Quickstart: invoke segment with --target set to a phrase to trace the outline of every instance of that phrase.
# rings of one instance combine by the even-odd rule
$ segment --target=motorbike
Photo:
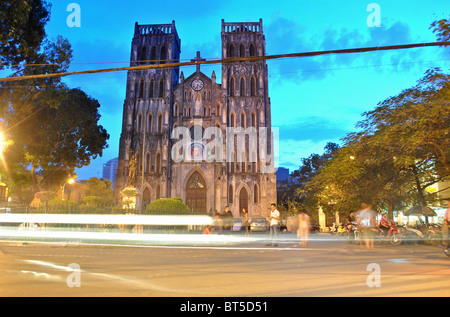
[[[333,225],[329,227],[329,232],[332,236],[333,235],[337,233],[338,225],[335,223],[333,223]]]
[[[352,222],[345,224],[345,232],[349,233],[347,235],[349,240],[355,240],[355,235],[356,235],[358,230],[358,226],[357,223]]]
[[[335,224],[334,222],[333,226],[330,227],[330,234],[332,235],[336,234],[340,236],[341,236],[347,231],[346,227],[344,227],[341,223],[339,224]]]
[[[424,239],[426,244],[437,245],[442,239],[442,231],[440,226],[436,224],[428,224],[424,230]]]
[[[376,228],[378,232],[377,232],[375,236],[378,240],[387,241],[392,245],[396,246],[401,244],[403,239],[401,234],[393,222],[390,222],[390,227],[386,235],[383,230],[379,228]]]
[[[384,241],[388,242],[392,245],[397,246],[401,244],[403,240],[401,234],[398,230],[394,223],[390,223],[390,228],[386,234],[379,227],[369,229],[374,231],[374,236],[377,241]],[[364,239],[364,236],[361,231],[359,227],[354,230],[356,244],[357,242],[361,243]]]
[[[420,230],[407,226],[403,227],[401,227],[398,229],[401,234],[402,234],[403,239],[408,241],[415,242],[421,242],[425,240],[425,236],[423,232]]]

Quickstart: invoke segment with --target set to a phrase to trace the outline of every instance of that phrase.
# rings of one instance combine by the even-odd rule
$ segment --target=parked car
[[[18,230],[21,231],[36,231],[40,230],[40,226],[38,224],[30,222],[25,222],[23,223],[22,223],[18,226]]]
[[[241,231],[242,229],[242,217],[234,217],[233,220],[233,226],[232,231]]]
[[[255,217],[251,219],[250,226],[250,230],[253,231],[260,231],[264,232],[269,230],[269,224],[265,217]]]

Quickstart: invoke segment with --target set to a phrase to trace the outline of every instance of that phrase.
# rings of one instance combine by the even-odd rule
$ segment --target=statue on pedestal
[[[136,182],[136,178],[137,160],[135,155],[134,153],[130,159],[128,167],[128,182],[127,186],[130,187],[135,187]]]

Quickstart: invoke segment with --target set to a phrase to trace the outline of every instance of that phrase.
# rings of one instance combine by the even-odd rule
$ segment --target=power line
[[[435,60],[421,61],[401,62],[399,63],[381,64],[372,65],[354,66],[343,67],[327,68],[320,69],[304,70],[293,71],[276,73],[271,72],[269,76],[270,77],[274,75],[279,75],[297,73],[320,72],[327,71],[350,70],[356,69],[371,68],[387,67],[392,66],[399,66],[413,64],[427,63],[438,62],[449,61],[450,59],[439,59]]]
[[[450,59],[438,59],[434,60],[416,61],[394,63],[369,65],[355,66],[342,67],[328,68],[317,69],[305,70],[296,70],[285,72],[270,72],[269,77],[273,77],[275,75],[293,74],[300,73],[306,73],[317,72],[332,71],[351,70],[367,68],[378,68],[383,67],[398,66],[414,64],[420,64],[438,62],[450,61]],[[89,86],[101,86],[108,85],[106,86],[117,85],[123,85],[123,83],[117,82],[94,82],[96,83],[79,82],[78,85]],[[18,89],[20,88],[27,89],[30,87],[26,85],[21,86],[15,85],[13,89]],[[40,87],[45,87],[44,85]]]
[[[284,58],[307,57],[334,54],[338,54],[359,53],[375,51],[393,50],[415,48],[421,47],[444,46],[450,45],[449,40],[444,42],[434,42],[384,46],[347,49],[321,51],[297,53],[261,56],[241,57],[232,57],[223,59],[209,60],[198,60],[187,62],[180,62],[160,64],[156,64],[135,66],[92,70],[70,72],[22,76],[14,77],[0,78],[0,81],[7,82],[13,82],[22,80],[43,78],[60,77],[75,75],[92,74],[121,71],[136,71],[152,69],[158,69],[178,67],[207,64],[216,64],[223,63],[225,64],[244,61],[260,61]]]

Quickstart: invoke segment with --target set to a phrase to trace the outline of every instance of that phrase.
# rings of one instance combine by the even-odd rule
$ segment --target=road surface
[[[396,247],[378,243],[372,251],[361,246],[349,243],[343,239],[325,239],[328,235],[311,235],[312,239],[306,247],[298,246],[295,235],[283,234],[278,247],[271,247],[257,241],[233,243],[222,242],[211,245],[112,245],[69,243],[41,243],[0,241],[0,296],[26,297],[77,297],[81,296],[98,297],[234,297],[327,297],[344,296],[357,297],[361,296],[406,297],[416,296],[425,297],[431,296],[450,297],[450,261],[438,247],[419,244],[404,244]]]

